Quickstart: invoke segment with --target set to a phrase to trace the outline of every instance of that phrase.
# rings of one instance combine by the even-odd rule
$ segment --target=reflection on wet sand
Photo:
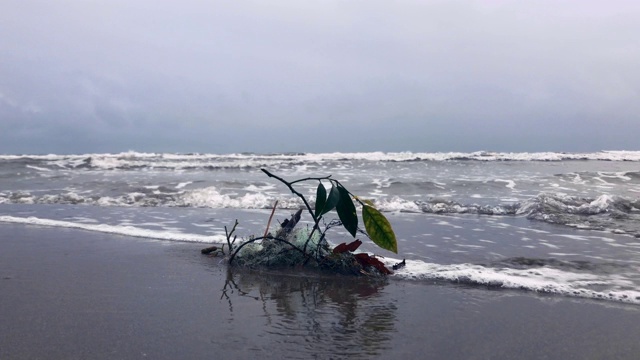
[[[329,277],[312,274],[299,273],[294,275],[281,273],[259,273],[236,269],[229,270],[221,298],[227,300],[230,314],[235,312],[234,303],[244,301],[248,297],[260,302],[262,307],[262,323],[254,326],[264,327],[263,337],[266,342],[279,344],[273,351],[302,358],[313,356],[322,358],[326,357],[363,356],[379,355],[381,351],[388,348],[396,330],[396,301],[391,297],[382,294],[386,285],[385,281],[350,277],[334,276]]]

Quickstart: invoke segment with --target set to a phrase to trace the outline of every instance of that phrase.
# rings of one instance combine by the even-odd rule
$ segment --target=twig
[[[226,238],[229,249],[229,253],[231,253],[233,250],[233,243],[235,243],[236,237],[235,235],[232,243],[231,239],[230,241],[231,236],[235,231],[237,226],[239,223],[237,219],[236,219],[233,227],[230,233],[229,231],[228,233],[227,226],[224,227],[225,231]]]
[[[298,182],[310,180],[318,180],[327,179],[330,177],[316,178],[307,178],[294,181],[296,182],[291,183],[271,173],[265,169],[260,169],[268,176],[274,178],[278,180],[287,186],[293,194],[297,195],[303,202],[315,223],[317,224],[318,220],[316,216],[308,202],[304,196],[293,188],[292,184]]]
[[[267,226],[265,230],[264,237],[267,237],[271,222],[277,206],[278,202],[278,200],[276,200],[273,207],[271,214],[268,220]]]

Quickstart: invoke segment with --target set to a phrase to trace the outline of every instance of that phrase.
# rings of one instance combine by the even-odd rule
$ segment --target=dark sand
[[[230,272],[215,259],[199,255],[202,245],[156,241],[81,231],[6,224],[0,224],[0,359],[235,359],[328,358],[523,359],[638,359],[640,355],[640,306],[510,291],[500,291],[443,284],[438,285],[394,280],[382,283],[344,277],[330,278],[307,274],[295,276],[271,273]]]

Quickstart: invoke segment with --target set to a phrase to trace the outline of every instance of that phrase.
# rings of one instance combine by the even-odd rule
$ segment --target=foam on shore
[[[135,237],[163,240],[167,240],[189,242],[214,243],[221,243],[225,241],[224,235],[207,235],[189,234],[174,232],[145,229],[133,226],[100,224],[90,224],[32,217],[0,216],[0,222],[23,224],[52,227],[78,229],[97,232]]]
[[[598,274],[574,272],[547,266],[523,269],[518,269],[503,267],[491,267],[473,264],[453,264],[447,265],[428,263],[416,260],[406,260],[406,266],[394,272],[393,276],[402,279],[441,281],[471,285],[484,286],[494,289],[506,289],[521,290],[575,297],[616,301],[640,305],[640,288],[631,281],[618,274]],[[400,260],[388,258],[384,260],[389,267]]]

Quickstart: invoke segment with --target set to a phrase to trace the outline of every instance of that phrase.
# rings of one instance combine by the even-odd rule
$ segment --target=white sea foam
[[[597,214],[607,210],[615,201],[613,197],[609,195],[602,195],[590,203],[580,206],[579,210],[585,211],[591,214]]]
[[[576,235],[566,234],[553,234],[550,236],[567,238],[574,240],[581,241],[589,241],[587,236]]]
[[[192,181],[188,181],[186,182],[182,182],[176,185],[175,188],[176,189],[181,189],[187,186],[188,185],[193,183]]]
[[[30,168],[35,170],[44,172],[48,172],[53,171],[50,169],[41,167],[30,165],[26,165],[27,168]]]
[[[417,260],[406,260],[406,266],[394,272],[394,276],[399,278],[419,280],[437,280],[474,285],[487,286],[494,288],[513,289],[556,294],[575,297],[612,300],[636,304],[640,304],[640,289],[630,281],[618,275],[599,275],[566,271],[549,267],[545,267],[526,269],[500,268],[494,268],[471,264],[457,264],[445,265],[428,263]],[[388,267],[400,260],[387,258],[383,260]],[[599,290],[603,287],[609,287],[611,290]]]
[[[160,230],[150,230],[132,226],[124,225],[90,224],[83,222],[75,222],[45,219],[34,217],[26,217],[0,216],[0,222],[24,224],[53,227],[78,229],[97,232],[137,237],[153,239],[191,242],[214,243],[222,243],[225,239],[224,235],[220,234],[211,236],[192,234]]]
[[[544,241],[540,241],[539,244],[547,247],[555,249],[559,249],[560,247],[556,245],[552,244],[549,243]]]
[[[413,201],[409,201],[402,199],[398,197],[394,197],[390,199],[385,198],[375,201],[376,207],[383,211],[394,212],[392,211],[413,212],[421,212],[421,208]]]
[[[291,161],[308,163],[323,163],[327,161],[359,160],[364,161],[439,161],[462,160],[491,161],[548,161],[581,160],[628,161],[640,161],[640,151],[604,151],[588,153],[565,153],[549,152],[527,153],[509,153],[478,151],[469,153],[453,152],[424,153],[404,152],[320,153],[288,154],[170,154],[142,153],[131,151],[117,154],[39,155],[0,155],[0,160],[9,160],[28,159],[65,162],[77,165],[90,158],[92,166],[105,169],[110,169],[121,166],[152,166],[161,163],[166,167],[184,168],[201,166],[204,162],[214,166],[225,166],[238,167],[257,166],[274,162]]]
[[[271,184],[269,184],[261,186],[257,186],[253,184],[252,184],[248,186],[243,189],[247,191],[260,192],[273,191],[276,187],[275,185]]]
[[[464,227],[457,225],[453,224],[449,222],[442,220],[439,221],[434,223],[434,225],[446,226],[451,227],[458,229],[462,229]]]
[[[229,195],[221,194],[216,187],[209,187],[198,189],[184,193],[175,203],[179,206],[201,207],[222,208],[268,208],[273,206],[274,199],[261,193],[250,193],[240,197],[233,198]]]
[[[630,181],[632,177],[627,176],[627,172],[597,172],[601,179],[602,178],[606,178],[619,179],[625,181]]]
[[[506,183],[505,187],[509,188],[513,191],[516,185],[516,183],[512,180],[510,180],[496,179],[495,182],[501,182]]]

